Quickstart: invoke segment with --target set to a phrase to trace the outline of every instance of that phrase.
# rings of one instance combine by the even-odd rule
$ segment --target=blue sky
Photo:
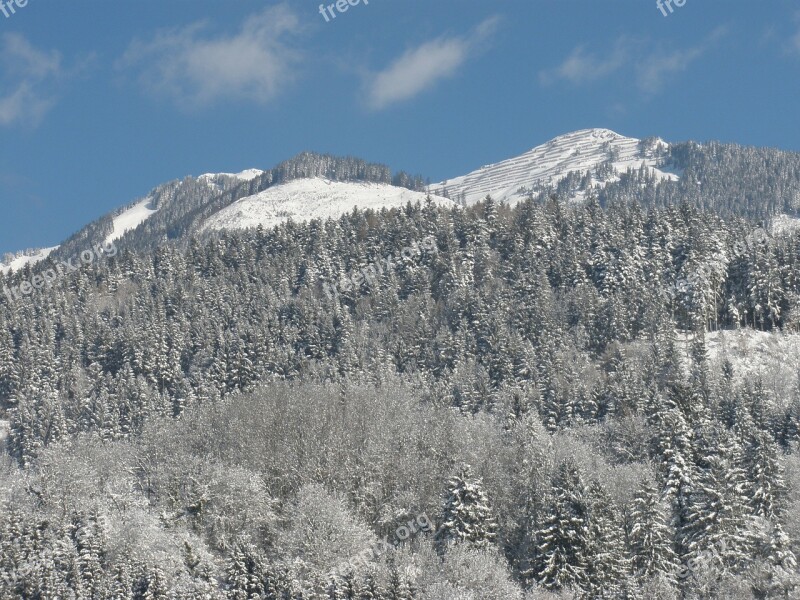
[[[653,0],[368,0],[325,22],[317,0],[29,0],[7,18],[0,11],[0,253],[57,244],[84,224],[143,195],[157,184],[186,175],[269,167],[304,150],[353,155],[439,180],[521,153],[560,134],[587,127],[605,127],[636,138],[655,134],[671,141],[711,139],[800,151],[800,8],[795,0],[688,0],[665,18]]]

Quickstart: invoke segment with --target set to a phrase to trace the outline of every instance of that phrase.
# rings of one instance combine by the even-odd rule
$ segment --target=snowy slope
[[[489,194],[496,199],[513,203],[546,186],[556,184],[571,172],[591,173],[593,185],[601,186],[619,179],[619,173],[645,165],[660,179],[677,180],[679,175],[658,167],[658,151],[669,147],[664,141],[657,140],[646,148],[638,139],[625,137],[607,129],[588,129],[560,136],[518,157],[484,167],[467,175],[432,185],[430,190],[438,204],[453,205],[449,198],[459,202],[462,197],[470,204],[482,200]],[[297,180],[271,188],[252,197],[244,198],[212,215],[203,226],[203,230],[253,227],[260,224],[266,227],[274,226],[290,218],[297,221],[340,216],[355,207],[379,209],[404,206],[407,202],[424,201],[426,194],[388,185],[326,181],[320,178]],[[111,243],[121,238],[126,232],[137,228],[156,212],[152,195],[129,207],[113,218],[113,229],[104,242]],[[242,182],[251,181],[265,173],[258,169],[250,169],[237,173],[205,173],[195,180],[221,193]],[[56,248],[20,253],[0,264],[0,271],[17,270],[26,264],[40,261]],[[598,179],[596,168],[610,162],[614,170]],[[777,226],[789,227],[788,221]]]
[[[798,375],[800,371],[800,333],[775,331],[767,332],[744,328],[736,330],[723,330],[705,333],[705,340],[709,370],[718,377],[722,372],[724,362],[729,361],[733,368],[733,379],[737,385],[745,381],[753,382],[759,377],[767,390],[775,397],[791,399],[795,396],[798,384]],[[684,370],[688,373],[691,367],[694,335],[683,331],[675,331],[675,341]],[[640,369],[645,369],[650,352],[649,341],[638,340],[627,344],[626,356],[640,365]]]
[[[770,232],[774,235],[778,235],[791,234],[800,228],[800,218],[795,217],[784,214],[781,214],[774,217],[771,225]]]
[[[237,173],[208,173],[201,175],[197,178],[198,182],[203,183],[211,188],[221,192],[231,187],[231,183],[237,185],[242,182],[250,181],[262,175],[265,172],[258,169],[250,169]]]
[[[721,372],[723,361],[727,359],[733,364],[735,380],[751,380],[759,376],[768,390],[783,398],[792,398],[796,392],[800,367],[800,334],[784,332],[764,332],[747,329],[733,331],[720,331],[707,334],[706,342],[711,368],[717,373]],[[688,345],[686,351],[688,356],[689,350]]]
[[[48,248],[29,251],[15,255],[8,256],[3,259],[7,262],[0,262],[0,272],[6,274],[12,269],[16,272],[22,269],[27,264],[34,265],[48,257],[51,253],[58,249],[58,246]]]
[[[212,182],[221,177],[225,177],[235,179],[242,181],[250,181],[263,174],[265,172],[258,169],[248,169],[236,174],[226,173],[208,173],[201,175],[197,178],[199,181]]]
[[[241,199],[211,216],[203,226],[202,230],[240,229],[261,226],[268,228],[277,225],[289,219],[296,221],[305,221],[317,218],[324,219],[331,217],[335,218],[351,211],[356,206],[362,209],[375,209],[401,207],[409,203],[424,202],[427,194],[385,184],[350,182],[335,182],[319,178],[294,180],[268,189],[258,194]],[[453,206],[452,201],[434,196],[433,201],[440,205]]]
[[[148,197],[129,208],[113,219],[114,229],[104,242],[108,244],[121,238],[127,231],[134,230],[158,210],[152,206],[152,198]],[[249,169],[236,174],[222,173],[207,173],[198,177],[197,181],[204,183],[213,189],[222,189],[221,180],[230,179],[241,181],[249,181],[263,174],[263,171],[256,169]]]
[[[112,233],[107,236],[105,240],[105,244],[109,244],[119,239],[128,231],[135,229],[157,211],[152,205],[152,198],[147,198],[132,206],[113,219],[113,228]]]
[[[512,203],[525,198],[528,192],[544,185],[554,185],[573,171],[585,172],[591,171],[611,158],[614,169],[619,173],[624,172],[630,167],[639,168],[644,163],[660,179],[678,180],[677,174],[658,169],[653,147],[643,150],[638,139],[625,137],[607,129],[587,129],[560,136],[518,157],[483,167],[467,175],[448,180],[431,186],[432,193],[441,193],[446,189],[449,197],[455,199],[465,196],[467,204],[475,203],[490,195],[495,199]],[[602,185],[618,179],[616,174],[604,180],[593,179],[593,184]],[[655,145],[665,149],[669,146],[659,139]]]

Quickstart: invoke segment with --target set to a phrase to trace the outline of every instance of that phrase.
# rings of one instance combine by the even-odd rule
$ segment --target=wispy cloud
[[[54,86],[62,76],[62,60],[60,54],[55,51],[48,52],[37,49],[23,35],[8,33],[0,36],[0,54],[4,58],[0,64],[0,125],[7,126],[19,123],[37,125],[46,114],[54,105],[56,100]]]
[[[616,43],[614,49],[606,56],[599,56],[595,54],[588,54],[583,46],[576,47],[562,64],[553,69],[540,72],[540,81],[544,84],[551,84],[562,79],[576,85],[586,84],[606,77],[614,73],[624,66],[631,58],[631,45],[630,40],[621,37]]]
[[[152,92],[172,99],[187,108],[201,108],[223,100],[243,100],[262,104],[269,103],[293,78],[294,69],[300,58],[299,52],[291,46],[291,38],[300,31],[298,18],[285,3],[267,9],[246,19],[237,34],[215,37],[207,33],[208,25],[204,21],[183,28],[160,32],[150,41],[137,40],[131,43],[124,55],[118,62],[118,68],[137,71],[139,81]]]
[[[789,41],[789,48],[791,52],[800,55],[800,11],[795,13],[794,20],[798,27],[797,31],[794,35]]]
[[[662,55],[655,55],[637,65],[637,84],[642,91],[651,94],[656,94],[662,90],[668,77],[671,75],[685,71],[690,65],[704,53],[703,48],[692,48],[684,50],[676,50],[671,53]]]
[[[642,91],[649,94],[655,94],[661,91],[664,87],[668,78],[673,75],[687,70],[691,64],[705,54],[720,39],[727,33],[727,28],[721,27],[715,30],[700,44],[694,47],[654,53],[637,64],[637,84]]]
[[[641,92],[650,95],[659,93],[664,88],[670,77],[687,70],[690,65],[709,51],[717,41],[725,35],[727,28],[721,27],[714,31],[698,45],[687,48],[667,48],[663,46],[656,46],[648,40],[623,37],[617,39],[612,48],[604,54],[588,53],[583,45],[575,48],[565,60],[555,68],[544,70],[539,73],[540,82],[544,85],[550,85],[562,81],[578,86],[587,85],[619,73],[632,73],[635,79],[635,84]]]
[[[499,17],[493,17],[484,21],[467,36],[455,37],[442,37],[408,50],[383,70],[371,76],[367,86],[367,105],[378,111],[396,103],[412,99],[445,79],[454,75],[459,69],[495,31],[499,23]]]

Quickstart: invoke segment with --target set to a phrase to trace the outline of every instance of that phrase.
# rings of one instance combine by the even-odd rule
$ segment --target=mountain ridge
[[[473,204],[490,195],[496,200],[514,203],[548,186],[555,185],[573,172],[593,172],[594,183],[602,185],[619,179],[617,173],[644,166],[652,170],[658,179],[677,180],[679,175],[658,168],[670,145],[659,138],[636,139],[624,136],[608,129],[595,128],[580,130],[556,137],[518,156],[482,167],[465,175],[450,179],[431,186],[431,191],[458,198],[465,204]]]
[[[398,198],[413,197],[415,202],[431,194],[440,203],[469,206],[491,195],[494,200],[513,204],[529,197],[556,195],[564,200],[581,200],[593,195],[599,202],[636,201],[645,206],[663,206],[685,201],[720,212],[762,221],[784,213],[796,218],[800,212],[800,153],[709,142],[701,145],[694,142],[669,143],[657,137],[639,139],[625,136],[608,129],[596,128],[579,130],[556,137],[517,156],[487,165],[464,175],[426,185],[421,176],[413,177],[404,172],[393,173],[387,166],[352,157],[342,157],[304,152],[265,171],[253,168],[237,173],[207,173],[163,183],[138,199],[87,224],[58,246],[10,254],[0,265],[0,274],[32,266],[49,256],[56,259],[72,256],[101,241],[113,241],[134,249],[152,248],[168,240],[187,240],[194,235],[207,235],[218,229],[277,224],[290,218],[295,220],[336,218],[360,205],[364,208],[398,208]],[[342,186],[333,198],[319,193],[319,185],[308,183],[309,203],[317,207],[316,211],[300,204],[303,186],[293,186],[291,207],[271,213],[263,203],[288,196],[280,192],[258,196],[266,191],[299,179],[318,180],[350,184],[351,199]],[[380,184],[385,202],[364,199],[362,183]],[[264,218],[263,222],[241,210],[246,205]],[[402,190],[411,190],[419,195],[408,195]],[[239,220],[230,215],[239,209]]]

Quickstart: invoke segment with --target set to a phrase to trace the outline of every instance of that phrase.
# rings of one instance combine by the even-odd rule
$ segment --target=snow
[[[109,244],[119,239],[128,231],[135,229],[157,211],[152,205],[152,199],[148,197],[129,207],[113,219],[113,230],[105,239],[105,244]],[[13,268],[15,272],[23,268],[27,264],[33,265],[47,258],[53,251],[57,250],[59,246],[24,252],[16,255],[6,257],[4,262],[0,262],[0,272],[6,274]]]
[[[800,219],[785,214],[781,214],[774,217],[770,229],[772,234],[776,236],[786,234],[790,234],[800,228]]]
[[[257,169],[248,169],[236,174],[226,173],[207,173],[198,177],[198,180],[212,180],[222,176],[234,178],[243,181],[250,181],[263,174],[264,171]]]
[[[734,381],[740,382],[760,377],[766,389],[781,398],[793,398],[798,384],[798,373],[800,373],[800,334],[789,332],[766,332],[745,328],[737,330],[723,330],[706,333],[705,340],[710,369],[716,373],[721,373],[723,362],[727,359],[733,365]],[[692,335],[677,333],[676,340],[683,349],[685,367],[689,367]]]
[[[735,376],[751,380],[756,373],[761,375],[765,383],[771,387],[782,387],[788,384],[795,385],[800,368],[800,335],[795,333],[765,332],[748,329],[714,332],[706,334],[706,344],[711,364],[720,368],[725,357],[733,363]]]
[[[4,259],[5,262],[0,262],[0,272],[6,274],[12,269],[16,272],[24,268],[28,263],[32,266],[47,258],[50,254],[59,248],[58,245],[53,247],[26,251],[15,255],[7,255]]]
[[[107,236],[105,240],[105,244],[109,244],[119,239],[128,231],[135,229],[155,213],[158,209],[152,208],[152,198],[146,198],[132,206],[113,219],[113,228],[112,233]]]
[[[319,219],[336,218],[351,211],[355,207],[362,209],[400,208],[408,203],[425,202],[427,194],[385,184],[353,182],[336,182],[320,178],[294,180],[265,190],[258,194],[241,199],[210,217],[202,228],[203,231],[214,230],[254,228],[260,225],[269,228],[291,219],[298,222]],[[433,195],[432,200],[440,206],[454,206],[453,201]]]
[[[716,375],[721,375],[725,359],[729,361],[733,367],[733,377],[736,384],[748,381],[752,382],[759,376],[766,390],[778,398],[794,399],[799,382],[800,366],[800,333],[784,331],[767,332],[744,328],[739,329],[723,330],[705,333],[705,339],[709,368]],[[682,331],[675,331],[675,339],[683,365],[687,372],[691,365],[691,358],[693,334]],[[628,356],[646,358],[648,351],[648,341],[638,340],[628,344],[629,351]]]
[[[630,168],[638,169],[644,164],[660,180],[678,180],[681,174],[658,167],[653,151],[655,147],[668,148],[668,144],[658,138],[653,147],[643,152],[638,139],[625,137],[607,129],[587,129],[560,136],[517,157],[494,164],[485,166],[469,174],[430,186],[433,193],[440,193],[446,188],[450,198],[460,198],[463,192],[468,205],[475,203],[490,195],[496,200],[513,204],[527,196],[528,192],[545,185],[555,185],[573,171],[585,172],[591,171],[609,159],[612,151],[618,154],[612,164],[616,172],[623,173]],[[620,179],[616,174],[604,180],[597,180],[593,173],[592,184],[601,186]]]

